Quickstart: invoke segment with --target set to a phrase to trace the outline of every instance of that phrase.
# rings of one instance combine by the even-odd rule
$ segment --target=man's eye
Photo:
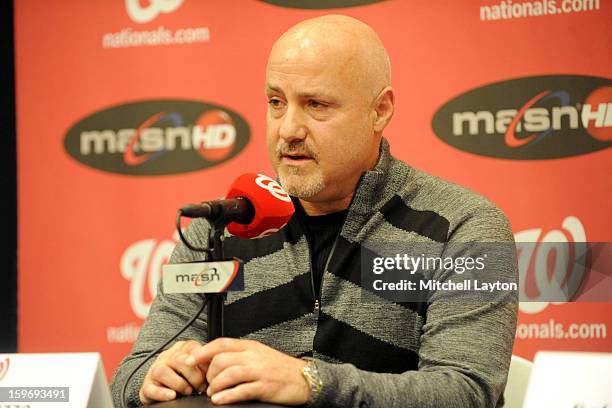
[[[280,108],[282,105],[282,101],[278,100],[280,99],[273,98],[268,100],[268,104],[273,108]]]
[[[313,108],[317,109],[321,109],[327,107],[327,104],[324,103],[316,100],[310,100],[309,103],[309,105]]]

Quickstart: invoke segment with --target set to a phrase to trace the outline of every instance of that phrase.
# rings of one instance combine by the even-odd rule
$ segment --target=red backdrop
[[[306,18],[334,12],[353,16],[371,25],[380,35],[390,53],[397,106],[395,117],[386,132],[394,154],[413,166],[474,189],[497,203],[509,217],[518,241],[566,240],[571,248],[573,241],[612,241],[610,172],[611,168],[612,85],[612,1],[513,1],[514,8],[502,1],[385,1],[334,9],[303,9],[298,4],[317,6],[317,1],[292,1],[293,8],[252,0],[205,1],[175,0],[171,10],[163,10],[159,1],[76,1],[46,2],[23,0],[15,3],[18,150],[19,256],[19,352],[68,351],[101,351],[109,376],[129,349],[150,305],[161,267],[174,246],[174,214],[181,204],[220,196],[237,175],[252,170],[272,174],[264,144],[266,99],[263,92],[266,56],[275,39],[291,25]],[[528,303],[522,303],[515,352],[530,359],[538,349],[612,350],[612,303]],[[523,137],[529,129],[547,140],[515,149],[503,144],[509,122],[498,121],[501,108],[518,111],[543,90],[555,95],[537,102],[551,119],[546,133],[541,111],[533,110],[529,127],[529,114],[523,112]],[[453,99],[459,104],[453,112],[490,112],[475,119],[479,134],[470,139],[467,119],[461,135],[438,134],[437,125],[450,130],[454,116],[435,114]],[[576,124],[568,112],[554,129],[554,114],[563,106],[576,111]],[[469,141],[472,147],[460,150],[445,141],[448,135]],[[492,83],[491,93],[470,98],[463,94]],[[487,122],[494,117],[500,128],[486,134]],[[591,114],[583,124],[584,104],[591,103]],[[503,87],[504,82],[517,79],[516,86]],[[202,146],[188,141],[196,133]]]

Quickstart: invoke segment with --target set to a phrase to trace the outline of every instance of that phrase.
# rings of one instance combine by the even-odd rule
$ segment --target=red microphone
[[[203,217],[210,219],[221,217],[232,221],[227,227],[229,232],[233,235],[244,238],[258,238],[275,233],[287,223],[295,211],[293,204],[289,196],[275,180],[262,174],[249,173],[239,176],[232,185],[225,199],[204,202],[197,204],[191,204],[181,208],[181,215],[192,218]]]
[[[227,199],[236,198],[243,198],[249,201],[254,209],[254,216],[251,222],[245,225],[237,222],[233,222],[228,225],[228,231],[233,235],[245,238],[257,238],[273,234],[282,228],[290,219],[296,211],[290,197],[284,190],[280,184],[273,179],[262,174],[249,173],[239,176],[232,185],[227,195]]]

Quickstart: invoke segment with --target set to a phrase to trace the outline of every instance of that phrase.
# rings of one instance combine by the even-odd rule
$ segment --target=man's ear
[[[382,132],[392,118],[394,111],[394,91],[391,86],[387,86],[380,92],[375,101],[373,107],[375,115],[373,126],[375,132]]]

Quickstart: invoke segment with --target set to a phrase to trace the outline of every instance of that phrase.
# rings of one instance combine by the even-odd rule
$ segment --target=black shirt
[[[340,231],[348,210],[344,210],[328,214],[316,216],[307,215],[301,205],[294,201],[298,216],[305,227],[310,251],[311,268],[313,275],[314,288],[316,299],[320,299],[320,290],[325,267],[336,238]]]

